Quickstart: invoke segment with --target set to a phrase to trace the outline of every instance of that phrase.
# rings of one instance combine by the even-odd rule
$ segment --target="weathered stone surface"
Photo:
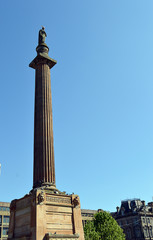
[[[30,240],[43,240],[46,235],[46,239],[59,238],[63,238],[60,236],[66,236],[62,239],[68,239],[66,238],[72,239],[77,238],[80,240],[84,239],[83,233],[82,222],[79,197],[76,195],[66,195],[48,194],[48,190],[43,190],[40,188],[34,190],[28,195],[12,203],[19,208],[15,207],[11,210],[11,222],[12,226],[9,231],[9,235],[8,238],[12,240],[13,239],[26,238],[24,239],[30,238]],[[39,202],[38,198],[41,193],[43,196],[43,201]],[[50,199],[56,199],[56,201],[49,202],[45,200]],[[68,206],[64,204],[68,202]]]
[[[11,209],[10,220],[10,224],[8,238],[18,238],[24,236],[30,236],[31,232],[31,213],[32,215],[31,208],[31,195],[26,195],[25,197],[20,199],[21,200],[14,200],[12,205],[17,206]],[[30,207],[29,205],[30,202]]]
[[[52,108],[51,91],[50,74],[50,70],[47,64],[42,63],[37,66],[36,71],[35,97],[35,113],[34,136],[34,169],[33,184],[35,188],[44,184],[51,184],[55,185],[55,170],[54,157],[53,134],[53,127]]]

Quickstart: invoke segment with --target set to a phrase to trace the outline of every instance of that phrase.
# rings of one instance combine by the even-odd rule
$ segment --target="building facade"
[[[125,233],[126,237],[127,240],[153,240],[153,202],[151,202],[146,205],[145,206],[145,201],[141,201],[140,199],[133,199],[131,200],[126,200],[121,202],[121,206],[116,208],[118,210],[114,213],[112,213],[112,215],[116,220]]]
[[[99,211],[86,209],[81,209],[81,213],[83,226],[84,227],[87,222],[88,221],[92,221],[94,216],[94,214],[95,214]]]
[[[0,202],[0,240],[7,240],[8,234],[9,223],[10,213],[10,203],[2,202]]]

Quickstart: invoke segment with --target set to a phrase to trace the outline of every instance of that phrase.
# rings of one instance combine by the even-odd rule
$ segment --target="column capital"
[[[29,67],[34,68],[32,69],[36,69],[39,64],[43,64],[45,63],[49,66],[50,70],[57,62],[57,61],[49,57],[47,53],[46,55],[43,53],[39,53],[39,55],[37,55],[29,65]]]

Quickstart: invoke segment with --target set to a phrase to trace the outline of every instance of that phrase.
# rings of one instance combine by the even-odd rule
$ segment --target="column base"
[[[10,240],[51,240],[56,238],[56,240],[66,239],[75,240],[84,240],[84,236],[82,222],[81,212],[80,205],[80,201],[78,195],[73,194],[69,195],[56,189],[51,186],[45,186],[31,190],[31,192],[20,199],[12,201],[10,208],[11,212],[10,217],[10,224],[8,238]]]

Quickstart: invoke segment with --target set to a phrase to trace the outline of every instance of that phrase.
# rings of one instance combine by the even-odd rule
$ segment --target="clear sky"
[[[34,86],[35,71],[27,66],[36,55],[35,49],[37,45],[39,29],[44,26],[47,33],[46,42],[50,49],[49,56],[57,60],[57,64],[51,71],[52,98],[56,177],[56,184],[58,189],[70,193],[74,192],[80,196],[82,208],[91,209],[102,209],[114,212],[122,200],[129,198],[139,198],[147,202],[152,201],[153,191],[153,50],[153,0],[147,0],[76,0],[50,0],[40,1],[0,0],[0,24],[1,28],[0,41],[0,133],[0,161],[1,165],[0,188],[0,201],[8,201],[22,197],[32,189],[33,161],[34,104]]]

